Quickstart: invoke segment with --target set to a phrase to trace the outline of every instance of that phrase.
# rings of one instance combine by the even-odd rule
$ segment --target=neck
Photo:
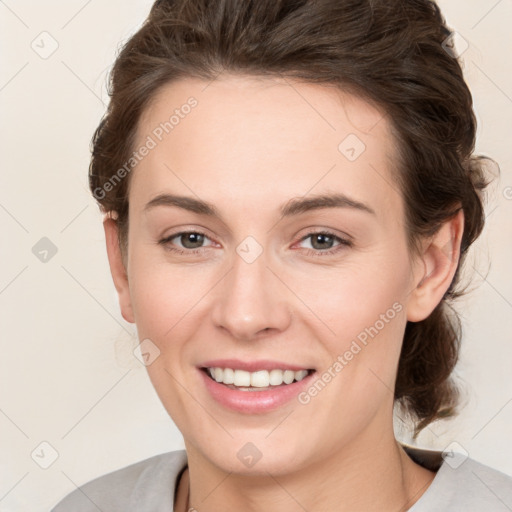
[[[180,482],[175,508],[176,512],[183,512],[192,509],[208,512],[230,509],[239,509],[254,512],[273,510],[292,512],[307,510],[335,510],[341,512],[357,510],[371,510],[405,512],[424,494],[436,474],[413,462],[392,435],[384,435],[374,443],[369,444],[367,438],[331,453],[327,457],[300,470],[277,476],[271,474],[255,476],[227,473],[214,465],[187,443],[188,467]]]

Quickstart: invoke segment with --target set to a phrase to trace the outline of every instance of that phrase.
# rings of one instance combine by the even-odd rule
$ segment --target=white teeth
[[[281,385],[283,382],[283,371],[278,369],[274,369],[269,372],[269,384],[272,385]]]
[[[283,375],[283,380],[285,384],[289,384],[292,383],[295,377],[295,372],[290,370],[286,370]]]
[[[297,371],[274,369],[270,371],[262,370],[254,372],[250,372],[236,369],[215,367],[207,369],[211,377],[218,382],[226,384],[232,384],[238,387],[245,388],[243,387],[265,388],[272,386],[278,386],[283,384],[290,384],[295,381],[302,381],[308,374],[308,370],[301,370]]]
[[[220,368],[215,368],[214,371],[214,379],[218,382],[222,382],[223,380],[223,370]]]
[[[233,384],[234,382],[234,374],[235,376],[234,370],[233,370],[229,368],[225,368],[223,374],[223,378],[222,382],[226,384]]]
[[[296,372],[295,373],[295,379],[296,381],[300,381],[304,379],[308,374],[308,371],[306,370],[301,370]]]
[[[261,370],[263,371],[259,371],[251,373],[250,381],[252,387],[268,387],[269,385],[269,372],[265,370]]]
[[[234,380],[233,384],[236,386],[240,386],[247,387],[251,385],[251,375],[249,372],[241,370],[234,370]],[[223,369],[217,368],[222,372],[223,372]]]

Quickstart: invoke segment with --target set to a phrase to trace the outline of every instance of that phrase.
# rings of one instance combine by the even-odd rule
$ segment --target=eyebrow
[[[280,208],[281,217],[288,217],[301,214],[313,210],[331,208],[349,208],[376,215],[374,210],[366,204],[351,198],[344,194],[338,193],[334,194],[325,194],[307,197],[308,198],[294,198],[289,201]],[[160,194],[148,202],[144,208],[146,212],[158,206],[177,207],[197,214],[215,217],[222,219],[222,216],[216,207],[211,203],[198,199],[192,197],[168,194]]]

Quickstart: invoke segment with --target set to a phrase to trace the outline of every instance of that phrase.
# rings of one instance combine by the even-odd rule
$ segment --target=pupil
[[[332,244],[332,238],[330,235],[322,234],[318,234],[313,237],[313,247],[320,249],[330,248],[330,244],[331,242]],[[320,242],[320,246],[321,247],[315,247],[316,241]],[[329,247],[326,247],[321,245],[323,243],[328,243]]]
[[[189,234],[182,235],[182,243],[184,247],[189,248],[194,248],[201,247],[202,244],[204,239],[204,236],[198,233],[187,233]],[[192,247],[190,246],[189,241],[191,242]]]

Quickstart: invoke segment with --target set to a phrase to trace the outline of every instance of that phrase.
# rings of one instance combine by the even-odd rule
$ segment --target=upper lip
[[[237,369],[253,372],[260,370],[265,370],[269,371],[275,369],[299,371],[300,370],[306,370],[313,369],[310,367],[277,361],[267,360],[262,360],[244,361],[236,359],[219,359],[215,360],[206,361],[200,364],[199,367],[204,368],[216,368],[214,367]]]

